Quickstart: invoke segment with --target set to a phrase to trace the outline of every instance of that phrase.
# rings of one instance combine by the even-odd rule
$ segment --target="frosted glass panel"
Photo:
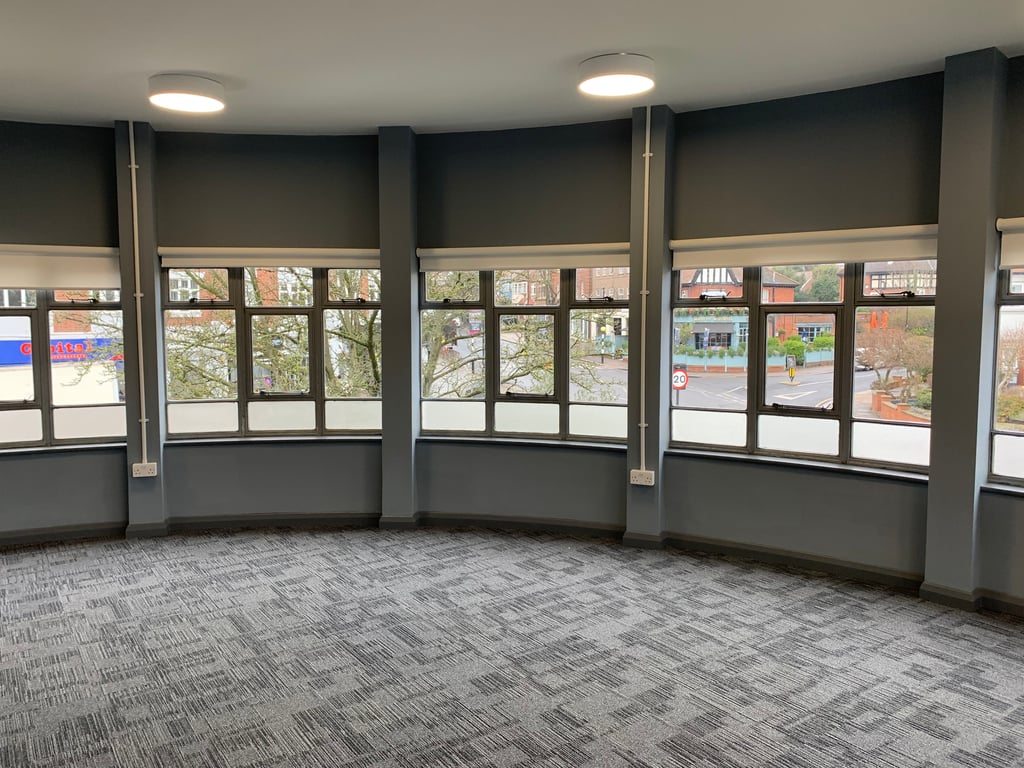
[[[569,405],[569,432],[574,435],[617,438],[625,438],[627,434],[627,408],[620,406]]]
[[[201,403],[173,403],[168,405],[168,432],[173,433],[191,433],[234,432],[238,430],[238,405],[233,402]]]
[[[747,440],[747,418],[745,413],[676,409],[672,410],[671,440],[675,442],[687,442],[736,447],[745,447]]]
[[[42,439],[42,419],[40,410],[20,410],[16,411],[0,411],[0,443],[17,443],[38,441]]]
[[[124,406],[106,406],[68,409],[58,409],[53,412],[54,428],[54,438],[61,439],[103,437],[126,437],[126,415]]]
[[[482,431],[486,428],[486,407],[484,402],[448,401],[423,401],[421,405],[422,423],[422,429],[427,430]]]
[[[557,434],[559,430],[559,405],[555,403],[495,403],[495,431],[543,434]]]
[[[762,449],[801,453],[820,454],[834,456],[838,454],[838,442],[839,426],[838,421],[829,419],[816,419],[795,417],[763,415],[758,418],[758,447]]]
[[[338,430],[371,430],[380,431],[382,427],[382,404],[380,400],[363,401],[357,400],[327,401],[325,405],[325,425],[327,429]]]
[[[880,461],[887,461],[924,466],[928,466],[930,454],[930,428],[861,422],[854,422],[852,434],[852,457]]]
[[[1006,435],[999,434],[994,436],[992,470],[994,474],[1009,477],[1024,478],[1024,436]]]
[[[286,401],[284,402],[253,402],[248,404],[248,420],[250,430],[261,431],[281,431],[312,430],[316,427],[315,403],[311,401]]]

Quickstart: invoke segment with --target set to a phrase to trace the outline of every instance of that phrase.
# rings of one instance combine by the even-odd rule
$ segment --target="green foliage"
[[[997,397],[996,410],[996,422],[1024,422],[1024,391],[1018,390],[1001,392]]]
[[[834,302],[840,300],[840,279],[836,265],[822,264],[814,267],[811,274],[812,283],[810,288],[807,292],[808,298],[813,301],[822,302]]]
[[[814,339],[811,345],[812,349],[816,350],[834,350],[835,346],[835,337],[829,333],[822,333]]]
[[[784,346],[778,338],[772,337],[767,340],[766,350],[768,356],[778,356],[784,354]]]
[[[926,387],[919,390],[917,394],[916,401],[917,406],[923,409],[930,410],[932,406],[932,389]]]
[[[800,338],[796,337],[790,337],[785,341],[784,348],[786,355],[794,355],[798,365],[803,365],[806,358],[806,346]]]

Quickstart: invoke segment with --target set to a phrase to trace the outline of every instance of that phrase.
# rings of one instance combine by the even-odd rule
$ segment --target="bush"
[[[834,350],[835,346],[835,338],[832,334],[824,333],[814,339],[811,345],[812,349],[817,350]]]
[[[923,409],[930,410],[932,406],[932,390],[929,388],[923,388],[917,393],[916,402],[917,406]]]
[[[1024,394],[1020,390],[1015,392],[1002,393],[997,397],[996,410],[996,420],[999,422],[1024,421]]]
[[[798,366],[804,364],[805,360],[805,356],[806,346],[801,339],[795,337],[791,337],[784,343],[785,355],[795,355]]]
[[[783,344],[777,338],[773,337],[767,340],[767,354],[770,356],[777,356],[783,354]]]

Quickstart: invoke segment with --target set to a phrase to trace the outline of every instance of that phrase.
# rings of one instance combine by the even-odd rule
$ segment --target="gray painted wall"
[[[270,247],[378,247],[377,136],[285,136],[158,133],[156,147],[157,231],[160,245],[177,246]]]
[[[982,493],[979,508],[978,558],[980,566],[978,587],[1000,596],[1013,596],[1020,602],[1024,596],[1024,501],[1018,496],[988,491]]]
[[[724,458],[668,456],[665,462],[666,503],[665,524],[668,534],[786,552],[809,558],[836,561],[886,573],[923,577],[927,491],[926,483],[820,469]]]
[[[0,454],[0,541],[18,535],[50,531],[55,534],[64,529],[105,529],[125,526],[127,522],[127,490],[125,449],[121,447],[97,448],[48,452],[20,452]]]
[[[943,75],[935,74],[852,89],[677,115],[673,238],[690,238],[937,223]]]
[[[1017,217],[1024,216],[1024,175],[1021,171],[1024,166],[1024,55],[1010,60],[1008,64],[1007,94],[1005,120],[1005,147],[1003,152],[999,212],[1001,217]]]
[[[621,242],[629,241],[631,122],[624,120],[576,125],[491,132],[434,134],[417,137],[419,247],[491,246],[570,243]]]
[[[113,128],[101,128],[0,122],[0,242],[26,244],[113,246],[118,245],[114,141]]]
[[[381,484],[380,443],[375,440],[305,441],[231,442],[204,444],[171,443],[165,448],[166,498],[167,516],[172,523],[200,519],[257,519],[263,516],[277,517],[346,514],[374,515],[380,512]]]
[[[625,487],[626,469],[625,452],[619,447],[602,448],[431,440],[419,441],[417,460],[417,480],[420,511],[474,519],[501,518],[527,519],[588,527],[621,530],[625,528]]]

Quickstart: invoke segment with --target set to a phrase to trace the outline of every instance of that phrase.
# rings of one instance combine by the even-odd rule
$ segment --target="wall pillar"
[[[1007,72],[1006,58],[994,48],[947,58],[945,67],[942,131],[935,338],[941,342],[935,346],[930,475],[928,497],[925,579],[920,591],[922,597],[962,607],[976,607],[979,563],[977,556],[979,495],[989,471],[989,437],[993,391],[997,238],[995,226]]]
[[[644,440],[646,468],[655,472],[655,486],[628,485],[626,499],[626,529],[622,542],[636,546],[660,546],[662,541],[664,493],[664,455],[669,439],[670,324],[671,276],[671,256],[669,248],[674,137],[674,114],[666,105],[650,109],[649,195],[645,195],[645,161],[647,133],[647,108],[633,110],[630,240],[630,352],[628,378],[630,397],[628,408],[627,470],[641,468],[641,420],[647,424]],[[648,222],[647,300],[645,328],[642,314],[644,215]],[[646,396],[645,413],[641,415],[639,397],[642,388]],[[640,360],[640,338],[646,340],[646,360]],[[628,473],[622,482],[629,483]],[[641,369],[645,375],[641,386]]]
[[[155,218],[154,185],[155,135],[150,124],[134,123],[140,283],[141,303],[137,312],[135,297],[135,253],[129,123],[119,120],[115,126],[117,201],[123,316],[125,397],[127,430],[128,522],[127,537],[166,534],[163,447],[165,435],[164,402],[161,375],[163,366],[161,301]],[[142,418],[143,401],[145,405],[147,461],[157,463],[157,477],[132,478],[132,465],[143,460]],[[137,317],[141,314],[142,325],[141,378]]]
[[[383,410],[382,439],[382,493],[380,527],[385,528],[415,527],[419,513],[416,491],[416,443],[419,431],[420,371],[418,294],[416,172],[416,136],[410,127],[382,127],[379,132],[379,175],[382,326],[382,391],[386,404]]]

